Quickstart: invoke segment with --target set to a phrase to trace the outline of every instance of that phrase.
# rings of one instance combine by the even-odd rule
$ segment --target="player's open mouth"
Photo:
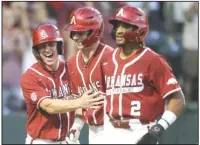
[[[54,57],[53,56],[53,52],[52,54],[45,55],[45,57],[50,58]]]
[[[117,41],[118,40],[121,40],[125,38],[122,36],[116,36]]]
[[[125,36],[122,34],[118,35],[116,35],[116,38],[123,38]]]

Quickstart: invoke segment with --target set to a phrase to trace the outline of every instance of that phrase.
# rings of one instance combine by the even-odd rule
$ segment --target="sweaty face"
[[[82,50],[84,48],[84,44],[83,46],[82,41],[88,37],[90,32],[88,31],[80,32],[76,31],[72,31],[71,34],[72,39],[75,41],[76,46],[78,50]]]
[[[56,65],[56,64],[58,60],[57,44],[57,42],[55,42],[51,41],[53,42],[48,42],[40,44],[37,46],[39,54],[44,64],[49,67]]]
[[[123,23],[119,23],[114,26],[115,30],[115,36],[116,44],[119,46],[123,46],[125,43],[124,35],[125,33],[133,30],[133,26],[129,24]]]

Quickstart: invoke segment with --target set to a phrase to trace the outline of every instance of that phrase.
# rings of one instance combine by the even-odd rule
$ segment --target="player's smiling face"
[[[37,48],[38,48],[38,51],[41,58],[44,64],[48,66],[51,66],[56,64],[58,59],[57,44],[57,42],[51,41],[53,42],[48,42],[40,44],[39,44]]]
[[[119,23],[115,25],[116,31],[115,35],[116,39],[116,44],[119,46],[121,46],[125,44],[124,34],[127,32],[132,31],[133,30],[133,26],[129,25],[131,24],[123,23]]]
[[[78,31],[72,31],[71,33],[72,37],[71,35],[72,39],[75,41],[76,46],[78,50],[82,50],[84,48],[84,44],[83,46],[82,41],[88,37],[89,33],[89,31],[82,31],[84,32]]]

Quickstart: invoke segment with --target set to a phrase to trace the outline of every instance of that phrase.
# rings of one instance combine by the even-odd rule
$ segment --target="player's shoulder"
[[[103,58],[107,58],[108,56],[112,55],[112,54],[114,50],[114,48],[106,44],[102,43],[101,44],[104,49],[104,51]]]
[[[114,51],[114,48],[110,46],[105,44],[105,52],[109,53]]]
[[[143,47],[145,48],[144,51],[146,50],[146,55],[147,55],[152,58],[156,57],[160,54],[157,53],[149,47]]]
[[[101,42],[99,46],[99,47],[103,48],[102,51],[104,48],[104,53],[108,53],[113,51],[114,49],[114,48],[108,45]]]
[[[64,70],[68,70],[68,62],[64,60],[58,60],[60,61],[60,65],[59,69],[60,69],[62,73],[63,71]]]
[[[161,59],[159,58],[164,58],[164,57],[156,52],[150,48],[149,47],[145,47],[145,49],[147,49],[145,58],[147,55],[148,57],[148,59],[152,60]]]
[[[68,66],[74,65],[76,62],[76,58],[78,54],[78,53],[80,50],[76,52],[67,62]]]
[[[145,58],[148,58],[148,62],[151,64],[166,63],[168,63],[165,57],[159,54],[153,50],[148,47],[145,49],[149,49],[148,50],[146,54]]]
[[[113,54],[114,50],[114,48],[110,47],[108,47],[105,51],[104,56],[107,57],[111,56]]]
[[[76,60],[77,54],[76,52],[68,61],[68,63],[71,63],[69,64],[73,63],[74,60]]]
[[[38,75],[35,73],[34,73],[32,69],[38,70],[37,69],[40,67],[38,63],[39,62],[35,63],[28,69],[24,72],[20,78],[20,82],[21,84],[26,83],[32,82],[37,79]]]

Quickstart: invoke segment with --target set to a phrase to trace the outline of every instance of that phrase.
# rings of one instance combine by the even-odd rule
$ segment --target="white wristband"
[[[174,114],[176,113],[171,112],[173,111],[166,110],[163,114],[161,118],[158,122],[158,124],[162,125],[163,126],[165,130],[172,124],[173,124],[173,121],[174,123],[177,118],[178,117]]]
[[[82,126],[83,128],[84,122],[81,118],[77,117],[75,117],[75,121],[74,121],[73,125],[70,130],[74,129],[81,130]]]

